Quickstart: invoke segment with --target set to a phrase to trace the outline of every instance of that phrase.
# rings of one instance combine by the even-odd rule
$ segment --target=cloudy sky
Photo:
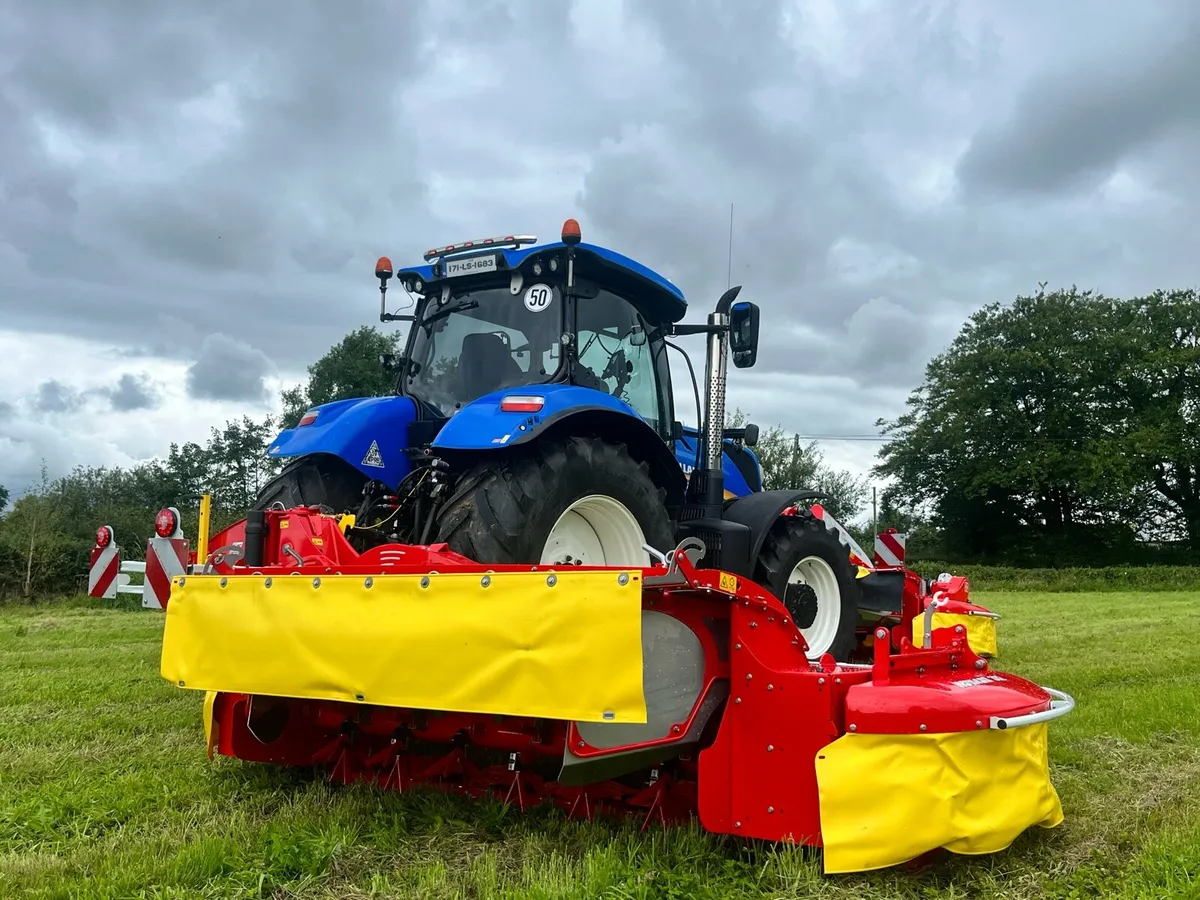
[[[0,482],[19,492],[45,460],[53,476],[77,464],[121,464],[153,456],[243,413],[259,418],[277,408],[279,392],[348,330],[377,321],[376,256],[409,265],[428,246],[516,230],[554,239],[564,217],[578,217],[585,236],[655,266],[685,289],[699,318],[726,286],[730,203],[734,203],[733,280],[764,309],[764,343],[757,369],[732,375],[731,403],[806,435],[872,436],[876,418],[896,415],[930,357],[948,342],[974,307],[1035,290],[1039,281],[1123,294],[1196,284],[1200,141],[1200,5],[1193,0],[941,2],[878,0],[558,0],[161,2],[157,0],[0,0]],[[830,460],[861,471],[871,465],[877,442],[824,441]]]

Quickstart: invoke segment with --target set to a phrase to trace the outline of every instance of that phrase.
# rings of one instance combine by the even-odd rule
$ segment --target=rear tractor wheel
[[[456,552],[481,563],[551,565],[649,566],[654,562],[643,546],[647,544],[665,553],[674,546],[674,534],[665,506],[665,492],[655,485],[645,464],[635,460],[622,445],[609,444],[598,438],[572,437],[486,459],[464,474],[439,515],[438,538]]]
[[[809,513],[802,511],[795,516],[783,517],[772,527],[760,553],[757,565],[756,580],[782,601],[801,631],[808,646],[807,655],[813,660],[828,652],[839,662],[849,661],[856,648],[856,635],[861,589],[857,581],[857,567],[850,561],[848,548],[818,520]]]

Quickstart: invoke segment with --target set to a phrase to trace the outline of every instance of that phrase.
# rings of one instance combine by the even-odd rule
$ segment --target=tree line
[[[1023,566],[1200,563],[1200,298],[1195,290],[1158,291],[1143,297],[1120,299],[1074,288],[1046,293],[1043,286],[1035,294],[985,306],[970,317],[950,346],[928,363],[922,384],[909,396],[906,411],[894,420],[877,422],[886,438],[873,474],[893,481],[888,500],[920,527],[935,524],[944,559]]]
[[[872,475],[891,482],[878,502],[878,527],[907,531],[910,558],[1024,566],[1081,566],[1200,562],[1200,304],[1196,291],[1161,291],[1142,298],[1117,299],[1073,288],[986,305],[969,318],[947,350],[930,361],[902,416],[877,422],[885,439]],[[111,524],[121,544],[140,557],[158,509],[172,504],[182,511],[186,533],[195,536],[197,498],[206,491],[214,496],[214,529],[240,518],[280,465],[265,454],[278,430],[294,426],[309,406],[342,399],[390,394],[395,379],[379,363],[381,355],[399,353],[399,336],[366,325],[349,333],[307,369],[307,381],[281,393],[282,413],[256,421],[244,416],[212,430],[206,443],[171,444],[165,457],[126,468],[83,468],[42,482],[10,504],[9,492],[0,486],[0,596],[30,596],[76,589],[98,524]],[[818,446],[778,426],[762,429],[757,447],[767,489],[797,486],[821,489],[835,498],[826,505],[870,550],[870,483],[827,464]],[[738,409],[728,424],[743,425],[747,417]]]

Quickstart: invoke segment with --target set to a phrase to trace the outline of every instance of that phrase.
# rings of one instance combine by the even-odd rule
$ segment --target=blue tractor
[[[802,504],[824,496],[804,488],[764,491],[761,465],[753,451],[758,428],[724,429],[727,358],[739,369],[755,364],[760,310],[729,289],[703,324],[682,324],[688,306],[679,288],[656,272],[610,249],[582,242],[579,225],[570,218],[558,242],[537,244],[534,236],[516,235],[464,242],[428,251],[422,264],[394,271],[388,258],[380,258],[381,321],[412,322],[402,356],[380,361],[396,374],[395,396],[344,400],[314,407],[272,443],[268,455],[292,460],[261,493],[255,508],[314,506],[355,516],[347,536],[360,547],[387,542],[441,544],[478,562],[575,565],[645,566],[687,538],[698,538],[704,549],[700,563],[749,577],[771,590],[791,611],[815,658],[827,652],[842,661],[854,654],[862,590],[847,546]],[[691,366],[698,430],[677,422],[667,353],[672,335],[707,335],[705,409]],[[386,312],[386,290],[393,276],[416,303],[410,316]]]

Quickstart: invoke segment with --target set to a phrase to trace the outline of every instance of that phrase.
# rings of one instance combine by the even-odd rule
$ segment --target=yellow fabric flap
[[[1003,730],[984,729],[958,733],[894,735],[847,733],[821,750],[816,763],[826,873],[858,872],[898,865],[939,848],[966,855],[994,853],[1006,848],[1030,826],[1055,827],[1064,820],[1060,799],[1049,777],[1046,723]]]
[[[563,571],[550,586],[545,572],[492,573],[486,588],[478,574],[388,575],[365,576],[333,575],[315,579],[301,576],[229,576],[188,576],[175,582],[166,614],[160,674],[170,682],[192,689],[333,700],[403,707],[603,722],[644,723],[647,715],[643,692],[640,572],[630,572],[623,586],[616,572]]]
[[[932,624],[933,629],[952,627],[961,624],[964,628],[968,643],[973,652],[981,656],[986,656],[994,658],[998,656],[998,646],[996,620],[985,616],[973,616],[939,612],[934,612]],[[924,613],[912,619],[912,641],[915,647],[923,647],[924,625]]]

